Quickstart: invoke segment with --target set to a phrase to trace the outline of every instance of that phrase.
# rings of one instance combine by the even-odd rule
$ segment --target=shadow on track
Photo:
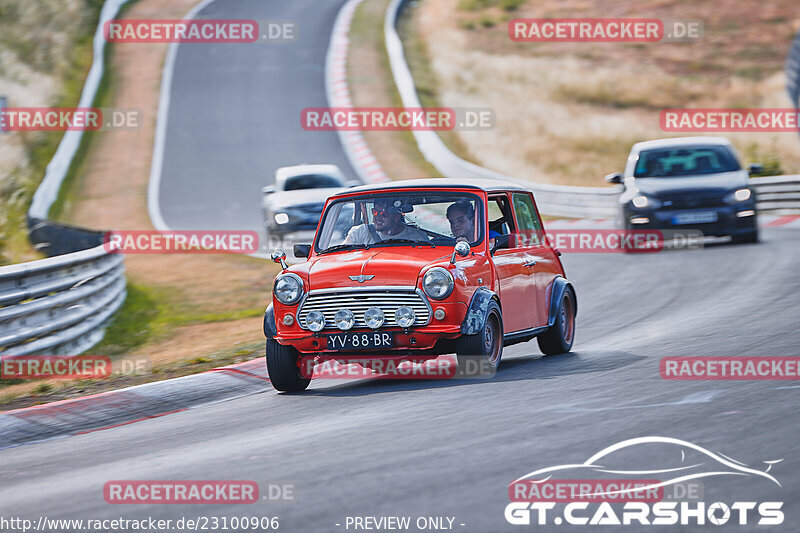
[[[472,385],[479,385],[489,382],[529,381],[555,378],[560,376],[611,371],[639,362],[647,357],[619,351],[593,352],[590,358],[578,351],[560,355],[545,357],[538,355],[517,356],[501,362],[500,369],[493,377],[483,377],[452,379],[392,379],[368,378],[350,382],[327,389],[310,389],[302,394],[328,397],[333,396],[345,397],[413,390],[419,390]]]

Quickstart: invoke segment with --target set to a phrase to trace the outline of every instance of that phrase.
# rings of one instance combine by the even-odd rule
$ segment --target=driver
[[[429,242],[428,235],[417,228],[406,224],[402,210],[402,201],[390,197],[390,199],[377,199],[372,210],[374,224],[362,224],[351,229],[345,239],[343,244],[372,244],[382,240],[395,239],[404,239]]]

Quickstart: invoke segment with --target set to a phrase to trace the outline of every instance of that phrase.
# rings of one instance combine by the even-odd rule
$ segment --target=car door
[[[490,195],[488,202],[488,213],[489,228],[496,231],[510,241],[509,245],[503,245],[494,252],[492,259],[496,271],[503,314],[503,324],[504,334],[525,329],[531,318],[527,316],[529,304],[526,300],[528,296],[529,274],[528,269],[524,266],[525,258],[524,250],[517,248],[515,244],[516,233],[510,200],[507,194]]]
[[[525,192],[513,192],[512,197],[512,203],[518,234],[517,241],[518,249],[523,256],[526,273],[529,277],[526,289],[526,297],[531,311],[527,315],[529,321],[526,328],[547,326],[549,311],[549,301],[547,292],[559,271],[557,257],[551,248],[545,244],[543,227],[531,193]]]

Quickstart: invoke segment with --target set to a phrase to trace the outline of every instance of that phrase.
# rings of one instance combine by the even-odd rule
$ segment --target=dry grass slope
[[[530,0],[508,4],[495,0],[422,0],[414,11],[414,31],[424,39],[431,70],[435,73],[438,105],[457,107],[494,107],[498,124],[493,131],[459,132],[465,151],[451,143],[451,147],[490,168],[531,181],[593,186],[602,185],[602,175],[621,169],[632,142],[669,136],[659,129],[659,110],[670,107],[789,107],[782,68],[789,46],[800,25],[795,0],[776,0],[767,4],[721,0],[713,2],[684,2],[677,0],[645,0],[634,3],[575,0]],[[695,43],[514,43],[507,37],[507,21],[527,17],[649,17],[669,19],[698,19],[704,22],[704,37]],[[747,161],[767,162],[772,170],[800,173],[800,143],[795,133],[727,133]],[[423,79],[430,74],[416,67]]]

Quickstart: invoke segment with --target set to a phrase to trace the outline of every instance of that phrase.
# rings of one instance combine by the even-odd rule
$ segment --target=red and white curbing
[[[326,58],[326,73],[325,78],[327,98],[330,107],[341,108],[349,108],[353,107],[347,83],[347,71],[346,67],[349,42],[348,34],[355,10],[362,0],[349,0],[340,10],[333,27],[330,44]],[[371,152],[361,133],[357,131],[337,131],[345,152],[352,166],[364,183],[378,183],[390,181],[379,162]]]
[[[545,222],[545,228],[550,229],[568,229],[573,228],[590,229],[614,229],[618,226],[613,218],[579,219],[558,219]],[[787,215],[763,214],[758,216],[759,227],[800,228],[800,215]]]
[[[261,392],[269,386],[263,358],[254,360],[183,377],[149,383],[77,398],[58,401],[10,411],[0,412],[0,449],[57,438],[82,434],[116,427],[175,413],[203,405]]]

